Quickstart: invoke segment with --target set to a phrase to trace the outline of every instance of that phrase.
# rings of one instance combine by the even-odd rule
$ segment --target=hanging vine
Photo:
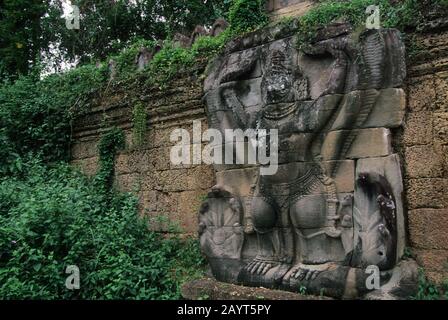
[[[121,129],[114,127],[105,133],[102,137],[100,141],[98,146],[100,167],[96,177],[97,183],[98,181],[100,187],[104,188],[105,192],[111,190],[113,185],[115,169],[115,160],[117,152],[121,150],[125,147],[125,139],[123,131]]]
[[[134,107],[133,112],[133,146],[140,146],[143,144],[147,127],[147,115],[144,107],[142,103],[141,102],[137,102]]]

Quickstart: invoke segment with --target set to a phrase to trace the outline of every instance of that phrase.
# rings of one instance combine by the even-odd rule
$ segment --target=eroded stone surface
[[[405,237],[402,196],[403,187],[400,162],[392,147],[390,128],[400,127],[403,122],[406,103],[404,91],[400,88],[405,77],[404,48],[398,31],[386,29],[363,32],[355,42],[349,24],[337,23],[317,32],[314,42],[299,51],[291,34],[277,30],[255,33],[230,43],[222,55],[210,64],[204,86],[209,127],[224,133],[226,129],[257,129],[278,130],[278,170],[272,175],[260,175],[262,166],[241,161],[238,166],[215,165],[217,185],[212,188],[200,211],[200,236],[202,249],[208,258],[214,276],[221,281],[296,291],[304,285],[317,295],[322,288],[329,296],[355,298],[367,294],[365,268],[375,264],[382,272],[381,278],[382,290],[376,292],[375,296],[402,297],[397,288],[410,293],[406,281],[412,282],[414,269],[399,263],[404,247]],[[229,149],[239,158],[244,158],[247,142],[235,150]]]

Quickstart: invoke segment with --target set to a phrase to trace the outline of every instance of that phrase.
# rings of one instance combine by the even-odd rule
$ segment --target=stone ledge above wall
[[[295,17],[303,15],[311,9],[314,5],[314,1],[302,0],[267,0],[267,10],[272,21],[278,20],[282,18],[289,17]]]

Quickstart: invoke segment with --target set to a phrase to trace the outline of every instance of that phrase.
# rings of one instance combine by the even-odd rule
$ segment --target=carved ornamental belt
[[[316,165],[311,168],[302,176],[297,178],[292,181],[284,183],[273,183],[269,181],[269,177],[261,176],[260,179],[260,193],[263,199],[273,206],[279,209],[285,209],[289,207],[290,203],[306,195],[312,194],[312,192],[318,190],[319,186],[323,185],[321,174],[322,176],[321,169]]]

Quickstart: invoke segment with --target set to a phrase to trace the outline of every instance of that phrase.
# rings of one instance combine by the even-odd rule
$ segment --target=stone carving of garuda
[[[231,42],[223,53],[209,66],[205,87],[205,100],[209,126],[222,132],[227,129],[278,129],[278,170],[273,175],[261,175],[259,165],[215,165],[217,183],[202,206],[199,216],[201,246],[210,264],[213,274],[218,280],[252,286],[262,286],[294,291],[304,288],[310,293],[349,298],[400,298],[409,295],[415,289],[416,267],[414,261],[402,259],[405,241],[402,195],[403,189],[399,156],[394,153],[391,142],[391,129],[401,126],[405,108],[405,96],[401,86],[405,76],[404,46],[397,30],[385,29],[353,33],[349,24],[338,23],[319,30],[312,41],[306,45],[299,42],[291,28],[277,27],[256,32]],[[236,158],[244,156],[244,150],[234,150]]]

